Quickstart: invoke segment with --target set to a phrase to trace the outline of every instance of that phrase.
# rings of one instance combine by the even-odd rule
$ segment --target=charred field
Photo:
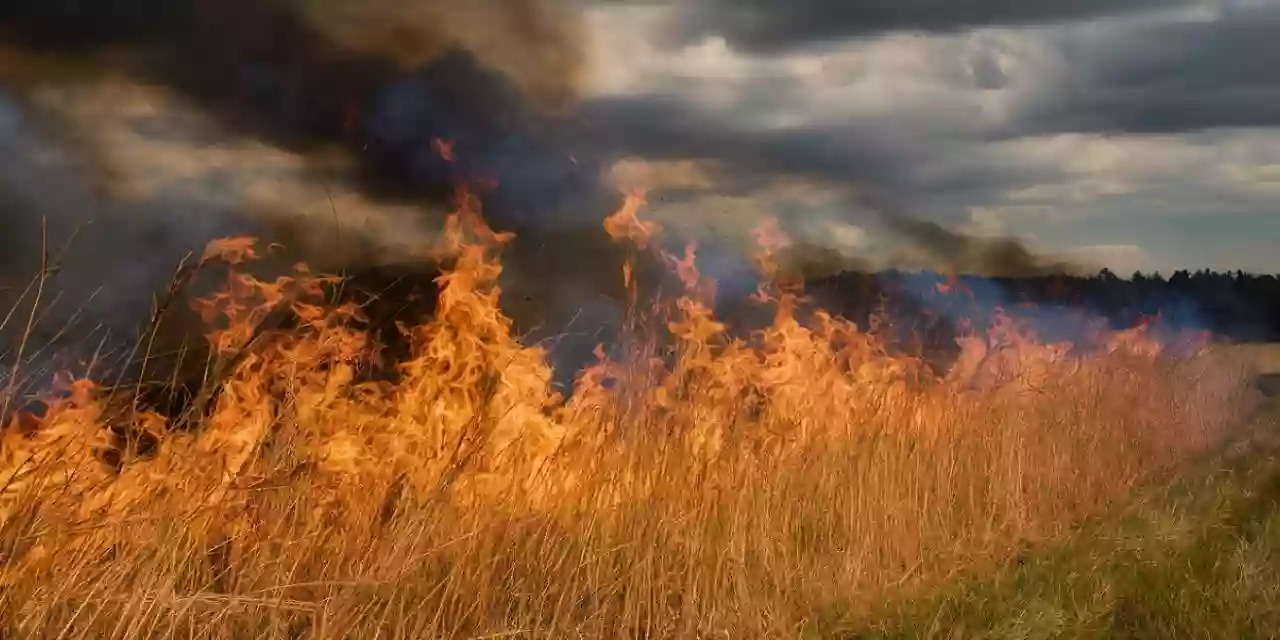
[[[696,249],[667,254],[637,195],[603,224],[620,248],[615,274],[626,310],[609,338],[583,337],[581,362],[559,355],[503,311],[502,265],[512,238],[486,225],[478,198],[464,192],[440,235],[436,266],[400,265],[326,276],[299,264],[275,279],[255,276],[251,266],[273,250],[249,237],[211,242],[198,265],[215,287],[185,304],[201,328],[195,368],[173,365],[150,386],[65,374],[43,389],[36,412],[12,402],[0,451],[0,566],[2,618],[15,638],[58,627],[69,637],[618,637],[834,637],[874,620],[897,621],[885,603],[920,602],[964,573],[998,568],[1075,535],[1082,525],[1126,505],[1181,466],[1232,442],[1257,406],[1253,367],[1210,335],[1146,321],[1122,329],[1092,314],[1049,328],[1076,341],[1037,337],[1031,304],[983,305],[963,280],[937,278],[911,288],[914,312],[866,294],[835,310],[836,287],[804,286],[786,266],[786,236],[762,232],[755,260],[761,276],[753,299],[730,303],[696,267]],[[557,385],[555,366],[572,362],[573,390]]]

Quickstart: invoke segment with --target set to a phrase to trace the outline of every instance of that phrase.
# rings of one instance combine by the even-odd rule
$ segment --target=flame
[[[444,160],[448,162],[455,162],[454,143],[437,138],[432,138],[432,149]]]
[[[202,262],[218,261],[234,265],[257,259],[261,256],[254,250],[258,239],[251,237],[235,237],[219,239],[209,242],[202,256]]]
[[[603,228],[634,253],[652,251],[669,266],[686,290],[657,311],[662,322],[608,350],[601,344],[567,399],[555,389],[544,349],[522,343],[500,306],[503,248],[514,239],[487,226],[476,194],[460,188],[433,253],[448,268],[440,277],[437,313],[429,322],[401,326],[411,353],[391,371],[378,371],[382,346],[366,328],[360,307],[326,304],[325,292],[341,281],[298,264],[289,275],[268,281],[253,278],[243,267],[265,253],[253,237],[210,242],[202,261],[228,267],[222,290],[195,303],[222,367],[210,382],[208,410],[187,425],[146,410],[112,411],[111,396],[92,380],[62,377],[39,420],[18,413],[0,443],[0,517],[30,510],[68,526],[0,566],[0,578],[12,582],[67,571],[66,558],[108,557],[157,537],[166,523],[180,522],[237,542],[250,561],[271,555],[265,525],[299,509],[269,496],[288,489],[306,512],[309,541],[290,540],[324,558],[285,581],[266,570],[243,574],[241,588],[265,590],[284,582],[334,581],[332,556],[363,567],[344,535],[380,549],[386,534],[399,564],[415,543],[380,532],[370,503],[425,510],[442,532],[461,513],[508,526],[528,521],[590,541],[608,521],[610,535],[647,536],[624,515],[649,504],[675,532],[665,553],[679,555],[735,518],[745,518],[742,553],[796,554],[815,566],[843,562],[841,589],[887,589],[909,559],[934,553],[927,539],[953,539],[958,553],[995,553],[997,542],[1050,534],[1080,514],[1115,498],[1160,466],[1215,442],[1238,414],[1223,408],[1237,378],[1176,374],[1180,366],[1209,370],[1202,351],[1179,364],[1149,323],[1099,336],[1097,349],[1044,343],[1014,313],[999,308],[984,328],[969,323],[959,339],[960,357],[950,372],[934,373],[918,359],[892,352],[880,335],[884,317],[864,327],[807,306],[797,285],[782,274],[778,255],[792,243],[774,218],[757,228],[758,301],[773,308],[773,321],[748,336],[734,335],[714,312],[714,283],[697,269],[697,243],[687,243],[682,257],[664,253],[656,243],[661,227],[640,217],[644,191],[631,191]],[[805,501],[832,499],[849,512],[824,521],[841,552],[817,557],[785,545]],[[772,494],[789,497],[769,508],[723,514],[687,530],[677,523],[721,508],[716,501]],[[112,438],[124,426],[160,442],[147,458]],[[811,472],[822,450],[844,462],[821,473]],[[131,529],[128,537],[106,537],[104,522]],[[501,557],[503,562],[536,562],[528,550]],[[463,562],[440,540],[442,563]],[[635,296],[631,260],[621,274]],[[976,500],[972,518],[954,504]],[[939,294],[958,291],[953,279]],[[477,598],[497,598],[476,586]]]
[[[641,220],[638,215],[640,208],[646,204],[645,196],[646,192],[642,189],[635,189],[625,194],[624,203],[615,213],[605,219],[604,227],[608,234],[616,240],[627,240],[642,250],[647,249],[655,236],[662,228],[657,222]]]

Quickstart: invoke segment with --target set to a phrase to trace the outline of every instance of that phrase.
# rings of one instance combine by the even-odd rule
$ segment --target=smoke
[[[395,61],[404,70],[418,69],[443,56],[453,46],[475,54],[481,65],[510,79],[523,94],[542,107],[563,107],[575,100],[587,66],[578,45],[584,40],[583,25],[569,7],[538,0],[486,0],[464,3],[437,1],[368,0],[356,3],[344,0],[291,0],[303,19],[343,51]]]
[[[901,216],[887,216],[883,219],[890,229],[910,240],[909,248],[919,248],[918,252],[906,252],[898,258],[903,266],[928,267],[937,272],[975,275],[993,278],[1030,278],[1057,275],[1081,275],[1087,271],[1078,264],[1037,255],[1015,238],[981,238],[968,236],[948,229],[933,221],[917,219]]]
[[[463,156],[478,165],[511,164],[505,157],[549,153],[534,134],[543,118],[574,103],[586,62],[579,48],[581,27],[573,11],[552,1],[496,0],[462,3],[433,0],[350,2],[331,0],[189,0],[161,3],[150,0],[126,0],[112,3],[7,3],[0,10],[0,32],[9,46],[0,59],[0,80],[59,129],[70,122],[94,128],[96,114],[67,113],[68,99],[34,99],[54,88],[92,84],[132,85],[175,93],[218,122],[221,136],[239,135],[309,159],[345,150],[359,166],[357,188],[383,198],[407,198],[445,189],[463,168],[440,161],[430,152],[430,138],[452,138]],[[91,157],[104,153],[92,137],[73,140]],[[100,157],[98,170],[121,170]],[[503,178],[529,182],[531,177],[517,174]]]
[[[17,1],[0,4],[0,107],[5,111],[0,197],[6,220],[2,293],[9,307],[23,300],[22,286],[49,258],[40,244],[46,235],[55,245],[83,230],[75,247],[58,258],[57,277],[47,283],[64,302],[44,323],[51,335],[71,316],[83,316],[125,335],[147,315],[150,295],[164,284],[181,257],[216,236],[251,233],[288,246],[290,255],[279,268],[298,258],[326,268],[423,261],[457,180],[496,177],[502,181],[486,200],[488,216],[525,237],[532,225],[549,226],[574,209],[607,211],[589,168],[573,163],[553,133],[564,126],[559,116],[577,100],[584,66],[578,15],[555,0],[492,0],[458,3],[441,0],[181,0],[125,0],[103,3]],[[444,160],[432,142],[450,141],[458,160]],[[92,344],[63,349],[81,358]],[[4,333],[21,333],[13,322]]]
[[[874,123],[842,125],[817,124],[759,128],[735,124],[733,119],[666,95],[599,99],[586,106],[601,124],[595,136],[616,158],[640,157],[650,169],[638,170],[633,160],[611,177],[618,181],[639,173],[664,188],[661,203],[682,226],[706,235],[735,234],[752,226],[753,210],[772,208],[779,218],[795,237],[812,237],[811,245],[837,253],[847,253],[844,234],[831,234],[824,227],[856,226],[878,232],[874,246],[859,247],[879,254],[889,245],[903,245],[897,256],[862,256],[883,267],[887,265],[992,275],[1081,270],[1073,261],[1041,257],[1018,238],[984,238],[944,228],[905,204],[932,186],[917,177],[917,168],[938,150],[919,146],[892,126],[878,126]],[[984,159],[974,157],[975,171],[953,174],[946,188],[955,189],[999,175],[1002,185],[1038,177],[1018,166],[981,164]]]
[[[0,128],[0,205],[6,209],[0,293],[7,305],[46,259],[41,236],[56,245],[79,232],[76,247],[59,258],[56,280],[61,307],[50,333],[77,314],[125,339],[148,314],[152,293],[165,285],[176,262],[214,237],[249,233],[286,245],[290,254],[270,270],[302,259],[324,269],[423,262],[457,181],[496,178],[497,186],[485,195],[486,218],[519,238],[505,257],[504,283],[513,312],[548,334],[574,323],[590,333],[597,324],[616,324],[623,253],[604,234],[599,221],[618,204],[617,186],[630,181],[705,190],[711,183],[691,164],[605,171],[632,151],[613,142],[638,142],[638,151],[686,149],[690,156],[715,158],[743,177],[809,173],[784,141],[764,141],[623,118],[597,124],[625,130],[603,140],[575,118],[587,66],[583,18],[567,0],[124,0],[90,3],[73,0],[14,0],[0,7]],[[1003,245],[977,259],[964,237],[884,209],[888,226],[942,262],[974,261],[1006,271],[1043,271],[1030,252]],[[824,245],[827,226],[808,226],[794,260],[799,270],[826,273],[864,265],[848,248]],[[740,274],[746,247],[710,241],[702,244],[712,275]],[[707,230],[695,215],[674,230],[698,236]],[[56,351],[75,360],[97,347],[87,343]],[[437,140],[448,141],[456,157],[442,158]]]
[[[336,209],[336,228],[368,218],[385,221],[322,236],[366,239],[379,255],[384,245],[401,246],[433,224],[411,225],[405,207],[435,209],[459,177],[498,177],[502,185],[485,200],[496,223],[527,234],[582,223],[585,210],[592,223],[617,200],[599,180],[605,166],[630,150],[610,147],[562,117],[578,100],[586,68],[584,21],[574,6],[554,0],[479,0],[463,3],[440,0],[125,0],[109,3],[23,1],[0,6],[0,80],[86,161],[85,172],[117,198],[121,190],[143,195],[180,192],[196,202],[236,208],[284,233],[302,211],[302,244],[331,257],[317,238],[314,216]],[[664,124],[631,122],[625,116],[602,124],[631,132],[610,132],[612,140],[639,142],[639,149],[695,144],[694,155],[721,159],[745,176],[813,173],[815,163],[849,169],[850,162],[823,163],[782,140],[759,140],[745,132],[716,136],[717,126],[704,122],[695,130],[654,113]],[[1030,252],[1013,244],[953,246],[965,237],[952,233],[940,243],[940,227],[881,209],[889,230],[910,239],[939,263],[991,251],[997,256],[975,258],[981,264],[1031,259]],[[445,162],[431,145],[436,137],[451,140],[461,161]],[[287,187],[270,185],[271,178],[288,173]],[[574,156],[573,145],[597,145]]]

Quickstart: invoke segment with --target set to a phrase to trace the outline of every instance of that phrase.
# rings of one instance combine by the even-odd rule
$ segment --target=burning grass
[[[715,288],[694,269],[692,245],[684,258],[666,256],[687,290],[668,304],[633,309],[632,339],[620,355],[582,370],[572,398],[556,394],[545,352],[519,342],[499,307],[500,248],[509,238],[484,226],[474,197],[463,196],[443,235],[442,256],[449,260],[433,321],[403,328],[412,357],[379,373],[378,343],[360,327],[361,309],[319,303],[327,279],[299,267],[293,276],[263,283],[235,268],[258,250],[250,241],[215,242],[205,260],[230,263],[226,290],[200,304],[220,366],[201,396],[206,406],[177,421],[139,408],[121,410],[89,380],[63,380],[43,417],[13,416],[0,449],[0,618],[10,626],[2,635],[289,637],[794,637],[834,610],[854,613],[981,563],[998,562],[1028,542],[1051,538],[1124,496],[1150,475],[1219,441],[1247,408],[1244,371],[1198,347],[1174,356],[1142,328],[1106,336],[1087,351],[1037,342],[1009,316],[962,340],[963,357],[947,376],[885,350],[875,333],[805,307],[771,259],[787,239],[775,229],[761,230],[759,303],[774,308],[774,322],[748,338],[731,337],[710,311]],[[637,251],[656,251],[637,196],[605,225]],[[264,330],[263,318],[290,306],[298,326]]]

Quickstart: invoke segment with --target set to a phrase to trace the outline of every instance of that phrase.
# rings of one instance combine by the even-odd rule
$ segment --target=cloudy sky
[[[950,0],[705,0],[682,2],[597,0],[589,9],[591,71],[588,110],[618,147],[649,163],[627,164],[633,180],[667,184],[682,195],[665,205],[686,221],[690,212],[719,222],[718,232],[731,233],[767,210],[799,221],[813,236],[853,253],[875,253],[879,241],[855,209],[877,202],[972,234],[1019,236],[1037,250],[1075,257],[1128,274],[1136,269],[1170,271],[1182,267],[1280,272],[1280,64],[1280,1],[1064,0],[958,2]]]
[[[553,202],[560,192],[592,191],[597,170],[617,187],[649,186],[650,214],[722,246],[742,247],[761,218],[777,215],[791,235],[860,261],[946,268],[924,244],[943,235],[920,220],[973,236],[1020,239],[1037,255],[1120,272],[1208,268],[1280,273],[1280,41],[1280,0],[473,0],[405,0],[352,4],[305,0],[282,4],[320,21],[327,38],[260,27],[267,3],[239,2],[224,22],[176,31],[143,0],[130,0],[98,16],[29,0],[14,14],[29,48],[80,52],[85,30],[112,44],[118,34],[142,33],[133,46],[162,41],[147,60],[196,60],[182,70],[116,66],[107,55],[85,59],[99,70],[73,82],[0,52],[0,196],[31,202],[25,232],[14,219],[0,221],[0,235],[36,237],[38,221],[90,210],[120,237],[100,244],[104,253],[143,243],[158,265],[173,262],[153,245],[198,244],[241,223],[226,211],[252,211],[259,221],[302,214],[342,219],[369,235],[416,248],[431,218],[352,183],[346,164],[394,175],[356,143],[333,166],[315,150],[348,143],[346,130],[326,125],[304,146],[291,136],[314,121],[337,122],[339,109],[363,104],[363,138],[399,151],[398,167],[420,183],[441,178],[418,171],[437,157],[427,139],[462,135],[464,152],[500,175],[515,202]],[[487,88],[470,67],[446,64],[416,80],[399,65],[367,66],[372,53],[415,62],[449,42],[534,93],[571,97],[571,124],[538,144],[520,106]],[[60,176],[46,166],[54,145],[25,124],[38,114],[79,144]],[[84,162],[104,168],[114,199],[97,204],[70,178]],[[252,109],[266,126],[241,127],[208,100],[229,95],[235,109]],[[612,204],[575,205],[569,222],[596,227]],[[118,201],[120,191],[148,196],[145,204]],[[223,5],[216,0],[186,0],[202,11]],[[6,83],[30,113],[5,100]],[[275,67],[253,61],[275,55]]]

